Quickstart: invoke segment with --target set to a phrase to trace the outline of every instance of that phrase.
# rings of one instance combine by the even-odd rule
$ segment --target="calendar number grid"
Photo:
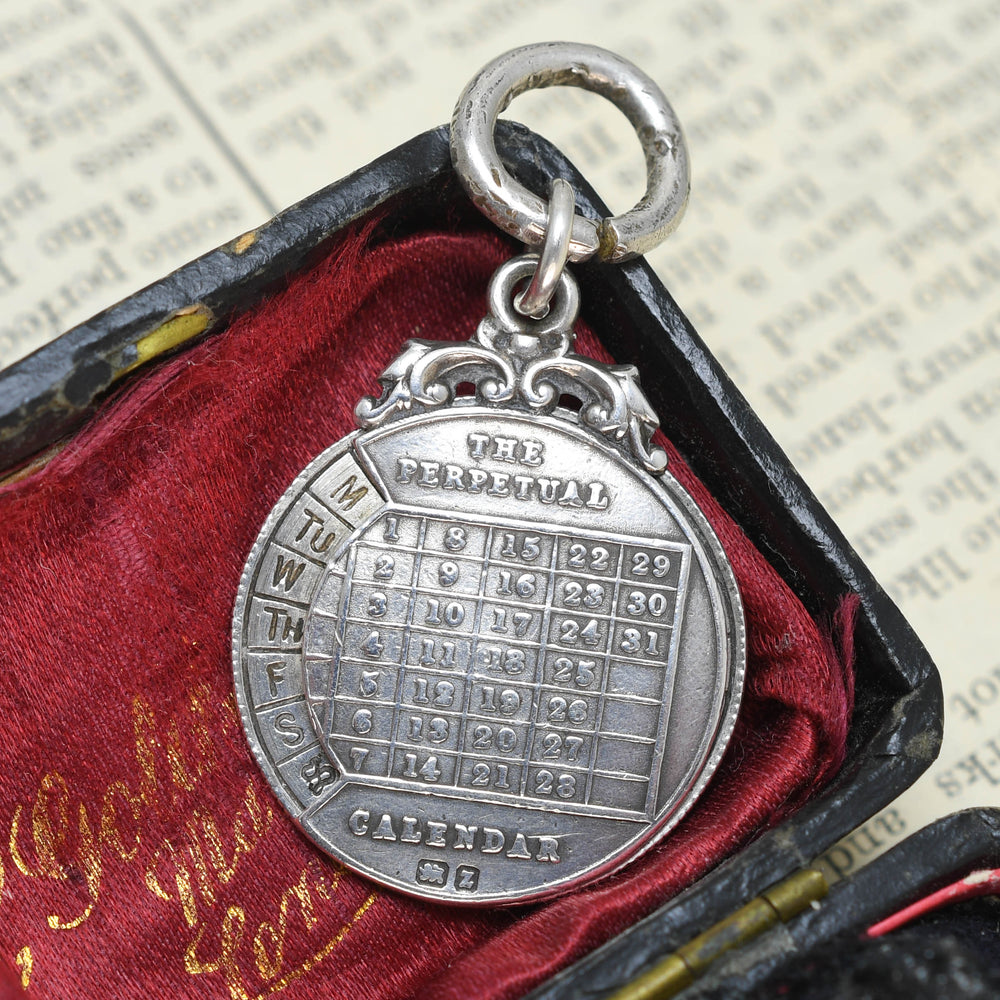
[[[329,738],[343,760],[350,760],[366,778],[447,791],[597,813],[648,816],[654,804],[650,783],[677,616],[678,596],[689,546],[641,539],[608,540],[587,532],[552,531],[511,523],[488,524],[416,513],[383,515],[353,544],[338,630],[340,655],[334,669]],[[624,689],[618,680],[630,672],[644,677],[642,690]]]

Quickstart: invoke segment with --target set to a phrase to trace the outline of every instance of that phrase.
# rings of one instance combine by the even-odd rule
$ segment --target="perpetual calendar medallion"
[[[383,398],[358,406],[363,430],[333,446],[303,472],[270,515],[251,554],[240,588],[234,623],[235,685],[249,741],[280,799],[308,836],[344,864],[404,892],[457,903],[497,903],[541,898],[615,869],[675,825],[710,776],[732,730],[742,682],[744,651],[742,612],[733,577],[716,537],[691,499],[669,474],[653,475],[616,447],[609,426],[644,429],[631,443],[645,466],[662,465],[663,454],[647,444],[652,423],[630,367],[608,368],[568,352],[569,336],[556,336],[545,353],[533,342],[530,359],[502,353],[509,316],[501,307],[466,345],[413,341],[383,377]],[[534,265],[516,259],[493,282],[503,286]],[[582,402],[579,414],[552,404],[575,391]],[[478,398],[454,398],[462,382],[475,384]],[[557,300],[549,323],[558,325],[568,292]]]
[[[515,50],[486,67],[462,95],[452,124],[452,151],[457,173],[478,205],[508,231],[542,250],[502,264],[489,286],[489,313],[464,344],[411,340],[381,376],[382,394],[357,405],[358,431],[332,446],[305,469],[272,511],[249,556],[237,598],[232,632],[236,693],[249,743],[280,800],[307,836],[332,856],[376,881],[421,898],[476,905],[536,901],[611,872],[649,847],[679,821],[712,776],[733,730],[743,684],[745,641],[742,608],[731,567],[701,511],[666,469],[667,455],[651,441],[658,424],[630,365],[607,366],[572,352],[579,291],[564,262],[596,255],[616,261],[643,251],[674,229],[687,196],[687,160],[679,123],[655,84],[623,59],[593,47],[554,42]],[[647,154],[648,193],[632,212],[598,223],[575,216],[572,188],[556,179],[548,206],[508,177],[491,141],[496,115],[510,97],[529,87],[558,83],[586,86],[616,102],[634,123]]]

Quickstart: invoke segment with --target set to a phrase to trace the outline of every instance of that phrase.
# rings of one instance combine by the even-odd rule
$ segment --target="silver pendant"
[[[478,905],[539,900],[608,873],[649,847],[679,821],[710,778],[733,731],[746,658],[742,610],[732,571],[705,517],[666,469],[666,455],[650,443],[657,424],[631,366],[605,366],[571,352],[579,292],[563,266],[574,228],[572,199],[557,187],[542,233],[542,258],[518,257],[499,268],[490,286],[490,312],[466,344],[410,341],[381,377],[382,395],[357,405],[359,430],[326,450],[301,473],[268,517],[248,559],[232,623],[236,692],[249,742],[279,799],[308,837],[330,855],[382,884],[425,898]],[[516,291],[531,278],[526,301]]]

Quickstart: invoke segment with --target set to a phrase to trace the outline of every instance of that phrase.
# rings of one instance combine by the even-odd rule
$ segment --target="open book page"
[[[824,858],[831,872],[845,873],[935,817],[974,804],[1000,804],[1000,277],[1000,10],[992,0],[671,0],[474,0],[374,0],[165,0],[140,4],[99,0],[0,0],[0,364],[9,364],[86,317],[416,134],[448,119],[458,93],[481,64],[508,48],[538,40],[567,39],[602,44],[636,61],[661,84],[685,125],[694,171],[692,200],[681,230],[650,257],[669,288],[806,478],[913,624],[941,669],[947,700],[947,732],[940,760],[916,787]],[[561,146],[618,212],[632,205],[645,186],[639,147],[624,118],[591,94],[552,89],[518,99],[511,112]]]

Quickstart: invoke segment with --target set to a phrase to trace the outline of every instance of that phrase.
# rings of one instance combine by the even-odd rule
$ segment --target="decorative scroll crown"
[[[654,475],[664,472],[668,460],[665,451],[650,442],[660,423],[640,387],[636,367],[629,365],[606,365],[570,351],[574,337],[571,327],[577,312],[578,294],[574,280],[564,271],[548,315],[539,321],[521,317],[511,307],[514,287],[535,264],[531,257],[518,257],[499,268],[490,285],[491,309],[468,342],[454,343],[411,339],[378,379],[383,388],[379,398],[363,397],[355,409],[360,428],[371,429],[411,415],[436,410],[454,402],[459,384],[472,383],[479,404],[544,414],[569,414],[556,408],[564,395],[580,400],[579,423],[603,436]]]

